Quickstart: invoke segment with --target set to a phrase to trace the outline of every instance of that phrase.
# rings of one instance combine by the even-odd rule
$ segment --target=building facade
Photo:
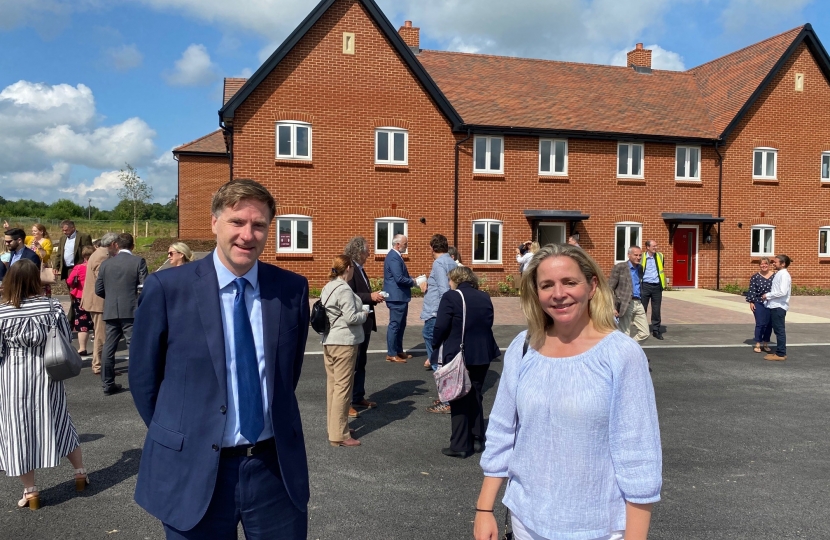
[[[798,285],[825,285],[830,279],[830,60],[809,24],[684,72],[651,70],[650,52],[639,46],[629,54],[628,68],[421,50],[418,29],[407,23],[396,32],[373,0],[323,0],[250,79],[227,79],[219,130],[173,151],[179,161],[181,238],[210,238],[209,206],[213,191],[232,178],[252,178],[264,184],[277,199],[278,213],[263,259],[305,275],[319,288],[326,280],[331,260],[353,235],[365,235],[374,249],[366,268],[370,276],[382,276],[382,261],[396,232],[409,235],[408,264],[412,273],[428,273],[432,260],[428,242],[433,233],[443,233],[491,288],[517,272],[515,249],[521,241],[563,242],[570,233],[606,270],[625,257],[626,248],[654,238],[666,256],[668,276],[673,287],[716,287],[731,283],[747,283],[761,256],[784,252],[793,257],[792,275]]]

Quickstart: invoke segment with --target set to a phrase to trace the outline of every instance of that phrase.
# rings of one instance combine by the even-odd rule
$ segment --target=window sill
[[[473,172],[473,180],[504,180],[504,173],[493,173],[477,172]]]
[[[474,270],[503,270],[503,263],[473,263],[468,266]]]
[[[544,183],[570,183],[569,175],[552,175],[538,174],[538,181]]]
[[[277,252],[275,255],[277,260],[295,259],[314,260],[314,255],[310,252]]]
[[[830,264],[830,255],[819,255],[819,264]]]
[[[675,186],[694,186],[698,187],[702,186],[702,181],[699,179],[689,179],[675,178]]]
[[[776,178],[753,178],[753,184],[760,185],[778,185],[780,181]]]
[[[644,178],[630,177],[617,177],[617,185],[646,185],[646,181]]]
[[[402,172],[409,172],[409,164],[386,164],[376,163],[374,167],[376,171]]]
[[[751,262],[755,263],[760,261],[761,258],[766,257],[770,258],[775,256],[775,255],[771,253],[769,254],[751,254]]]
[[[830,188],[830,180],[826,179],[822,179],[820,183],[821,186],[824,187]],[[830,256],[829,254],[828,256]]]
[[[378,253],[374,254],[374,260],[377,261],[384,261],[387,255],[388,255],[388,251],[387,253],[381,253],[383,254]],[[407,254],[402,254],[402,257],[404,261],[409,261],[410,259],[409,255]]]
[[[313,167],[313,160],[297,159],[277,158],[274,165],[283,166],[308,167]]]

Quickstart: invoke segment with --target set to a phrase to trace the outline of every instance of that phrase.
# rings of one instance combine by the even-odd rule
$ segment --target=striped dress
[[[53,382],[46,373],[43,362],[47,327],[57,323],[60,331],[70,337],[68,322],[58,300],[35,296],[24,301],[19,309],[7,304],[0,304],[0,468],[9,476],[19,476],[34,469],[57,466],[62,458],[79,446],[79,439],[67,409],[64,381]]]

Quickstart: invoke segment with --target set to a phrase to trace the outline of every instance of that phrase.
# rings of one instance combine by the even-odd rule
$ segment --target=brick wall
[[[229,178],[229,161],[227,157],[210,157],[179,154],[179,238],[184,239],[211,239],[215,238],[211,230],[210,215],[210,208],[213,195]]]

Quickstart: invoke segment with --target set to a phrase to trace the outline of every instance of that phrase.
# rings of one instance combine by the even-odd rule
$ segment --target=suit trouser
[[[371,331],[365,333],[364,341],[359,345],[356,359],[354,377],[352,396],[351,403],[357,403],[364,399],[366,394],[365,389],[366,370],[367,360],[367,353],[371,337]]]
[[[93,372],[101,372],[101,361],[104,344],[105,343],[106,327],[102,312],[88,312],[92,318],[94,335],[93,349],[92,368]]]
[[[650,299],[652,303],[651,322],[651,328],[653,332],[661,333],[661,314],[662,288],[659,283],[655,284],[643,282],[641,286],[641,298],[644,311],[648,311],[649,303]]]
[[[646,313],[640,300],[632,298],[628,305],[626,312],[620,315],[619,319],[618,328],[624,333],[636,340],[638,344],[642,344],[649,336],[649,327]]]
[[[204,516],[194,528],[188,531],[181,531],[164,524],[167,540],[237,540],[237,524],[242,521],[245,537],[249,540],[306,540],[308,514],[300,510],[291,502],[281,475],[276,449],[249,457],[228,457],[220,458],[213,495]]]
[[[771,325],[776,337],[776,347],[775,354],[779,356],[786,356],[786,343],[785,320],[787,312],[784,308],[770,308],[771,321]]]
[[[483,386],[489,367],[489,363],[485,365],[467,366],[472,386],[470,392],[459,399],[450,401],[452,431],[450,445],[451,450],[458,452],[472,452],[474,437],[484,441],[483,394]]]
[[[397,302],[387,301],[386,304],[389,309],[389,324],[387,328],[387,356],[394,356],[404,351],[402,342],[407,322],[409,302]]]
[[[128,319],[111,319],[105,320],[106,328],[106,340],[103,352],[102,385],[105,391],[115,384],[115,356],[119,342],[123,336],[129,349],[134,319],[130,318]]]
[[[355,362],[359,345],[324,345],[324,360],[327,377],[327,427],[329,440],[333,442],[340,442],[350,438],[348,427],[348,413],[350,408],[355,368]]]

